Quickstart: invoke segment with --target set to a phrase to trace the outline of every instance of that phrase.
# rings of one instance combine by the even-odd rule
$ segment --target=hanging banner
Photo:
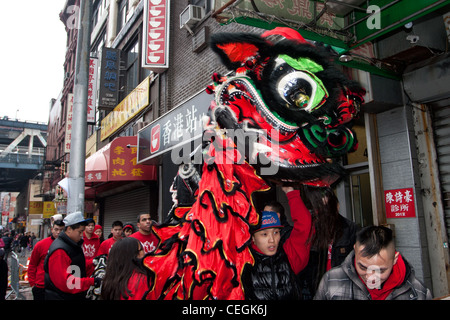
[[[90,60],[89,69],[88,90],[87,113],[87,123],[95,123],[95,117],[97,94],[98,69],[98,58],[91,57]]]
[[[389,218],[411,218],[416,216],[415,210],[414,199],[414,193],[413,188],[407,188],[403,189],[388,190],[384,191],[385,195],[386,217]]]
[[[144,11],[143,50],[142,67],[157,72],[164,72],[169,66],[169,35],[170,1],[166,0],[145,0]]]

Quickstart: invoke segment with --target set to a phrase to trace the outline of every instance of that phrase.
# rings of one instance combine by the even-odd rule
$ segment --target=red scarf
[[[371,289],[367,288],[373,300],[385,300],[390,293],[399,285],[404,281],[406,273],[406,268],[405,263],[401,255],[399,254],[397,261],[393,268],[389,277],[382,285],[382,289]]]

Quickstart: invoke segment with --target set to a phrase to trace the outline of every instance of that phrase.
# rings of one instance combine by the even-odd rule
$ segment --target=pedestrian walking
[[[1,301],[5,300],[7,288],[8,286],[8,266],[6,260],[6,252],[4,248],[0,248],[0,301]]]
[[[34,300],[45,300],[45,279],[44,262],[50,247],[54,240],[57,239],[61,232],[64,231],[64,224],[61,216],[61,219],[53,221],[53,223],[50,236],[36,243],[30,257],[30,262],[28,268],[28,279],[30,286],[32,290]]]
[[[7,261],[9,254],[12,250],[13,241],[14,241],[13,237],[10,232],[8,232],[3,235],[2,239],[4,243],[5,257],[5,261]]]
[[[32,232],[30,238],[30,249],[33,250],[35,245],[36,236],[35,236],[34,232]]]
[[[102,284],[101,296],[103,300],[141,300],[145,298],[145,294],[149,289],[149,280],[145,267],[144,269],[142,258],[145,256],[142,244],[136,238],[128,237],[117,242],[111,249],[108,259],[108,264],[106,268],[106,272]]]
[[[28,234],[22,234],[19,239],[20,251],[20,257],[25,257],[26,253],[26,250],[29,244],[29,238]]]
[[[87,277],[86,263],[84,254],[82,248],[82,235],[87,224],[92,219],[84,219],[82,212],[76,212],[67,215],[64,219],[65,229],[51,245],[47,256],[44,263],[45,279],[45,296],[46,300],[85,300],[87,290],[101,280],[96,278]]]
[[[358,232],[354,249],[346,258],[343,264],[327,272],[321,281],[314,299],[319,300],[432,300],[431,292],[415,276],[414,269],[408,262],[396,249],[391,229],[381,226],[369,226]]]

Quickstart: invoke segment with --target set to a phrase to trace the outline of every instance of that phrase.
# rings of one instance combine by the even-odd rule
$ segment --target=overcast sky
[[[19,1],[2,1],[0,11],[0,117],[8,116],[9,118],[21,120],[47,122],[49,114],[49,103],[52,98],[57,98],[63,87],[64,65],[66,46],[66,34],[64,26],[59,18],[59,14],[63,8],[66,0],[47,0],[43,1],[29,0]]]

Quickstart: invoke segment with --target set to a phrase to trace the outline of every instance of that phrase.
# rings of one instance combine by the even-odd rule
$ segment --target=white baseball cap
[[[71,213],[66,216],[63,221],[65,225],[65,226],[69,226],[85,222],[89,222],[94,219],[90,218],[84,218],[84,215],[80,212],[73,212],[75,213]]]

